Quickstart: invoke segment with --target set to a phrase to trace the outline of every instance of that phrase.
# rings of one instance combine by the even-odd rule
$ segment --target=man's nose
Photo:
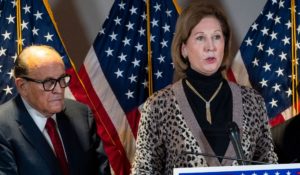
[[[64,90],[64,88],[61,88],[61,87],[58,81],[57,81],[53,90],[53,93],[62,93]]]

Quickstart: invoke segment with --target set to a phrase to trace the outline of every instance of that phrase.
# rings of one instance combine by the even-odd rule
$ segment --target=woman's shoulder
[[[149,98],[149,100],[167,99],[174,96],[174,87],[178,85],[179,82],[175,82],[175,83],[167,85],[167,86],[153,93]]]
[[[162,107],[166,108],[171,106],[175,103],[177,103],[175,92],[176,91],[175,89],[179,86],[181,82],[177,82],[168,85],[162,89],[155,92],[149,97],[147,99],[144,104],[144,105],[149,107],[151,106],[155,107],[154,106],[159,108]]]
[[[261,97],[261,95],[257,90],[252,87],[247,86],[238,84],[233,82],[229,82],[231,81],[228,82],[231,87],[233,87],[237,88],[241,90],[242,95],[253,95]]]

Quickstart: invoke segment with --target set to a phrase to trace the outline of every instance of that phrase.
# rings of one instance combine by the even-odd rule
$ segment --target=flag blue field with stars
[[[146,9],[145,2],[140,0],[126,1],[117,0],[115,3],[116,6],[111,9],[109,18],[112,20],[106,20],[93,45],[106,78],[125,112],[129,112],[133,108],[141,104],[147,97],[148,75],[147,52],[146,13]],[[172,82],[173,68],[170,49],[175,25],[177,17],[177,13],[172,8],[171,1],[162,2],[150,0],[151,12],[151,32],[150,41],[151,39],[153,72],[154,91],[159,90]]]
[[[16,14],[17,0],[1,0],[0,3],[0,72],[0,104],[1,104],[14,97],[17,93],[13,77],[13,69],[15,61],[17,57],[17,18]],[[46,8],[42,0],[20,0],[21,8],[21,17],[20,24],[22,35],[22,39],[18,41],[21,42],[23,48],[30,45],[35,44],[42,44],[49,45],[56,49],[60,54],[62,56],[67,69],[72,69],[69,59],[62,44]]]
[[[291,115],[292,95],[292,80],[291,82],[292,64],[291,54],[292,50],[291,29],[292,24],[291,17],[291,0],[268,0],[265,5],[262,11],[249,29],[242,43],[231,68],[232,73],[229,73],[229,78],[243,85],[251,86],[257,90],[264,98],[270,123],[273,126],[279,124],[292,117]],[[300,10],[299,1],[296,1],[295,11],[296,9],[296,32],[297,38],[299,38],[300,30]],[[296,50],[300,48],[299,39],[296,42]],[[299,52],[298,50],[297,59],[299,58]]]

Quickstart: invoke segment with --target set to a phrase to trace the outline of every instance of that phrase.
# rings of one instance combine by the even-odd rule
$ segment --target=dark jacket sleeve
[[[91,133],[93,145],[95,151],[97,165],[98,169],[96,170],[95,174],[102,175],[111,175],[109,161],[107,156],[103,147],[103,143],[101,139],[98,135],[97,133],[97,129],[93,115],[91,110],[89,110],[89,118],[91,126]]]
[[[7,141],[7,138],[4,137],[1,128],[0,131],[0,174],[11,175],[17,175],[18,173],[17,166],[16,164],[14,155],[11,147]]]

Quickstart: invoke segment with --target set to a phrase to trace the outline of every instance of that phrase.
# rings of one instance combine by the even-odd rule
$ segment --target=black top
[[[186,73],[187,77],[183,82],[183,87],[190,105],[197,120],[201,128],[209,143],[216,155],[220,156],[224,156],[230,141],[227,130],[227,124],[232,121],[232,100],[233,102],[231,91],[228,83],[222,76],[221,71],[217,71],[217,72],[210,76],[206,76],[197,72],[190,68],[189,67]],[[207,102],[215,92],[222,81],[224,82],[219,92],[214,99],[210,102],[210,107],[212,119],[212,125],[206,119],[206,113],[205,102],[194,93],[186,84],[186,80],[190,81],[189,82]]]

